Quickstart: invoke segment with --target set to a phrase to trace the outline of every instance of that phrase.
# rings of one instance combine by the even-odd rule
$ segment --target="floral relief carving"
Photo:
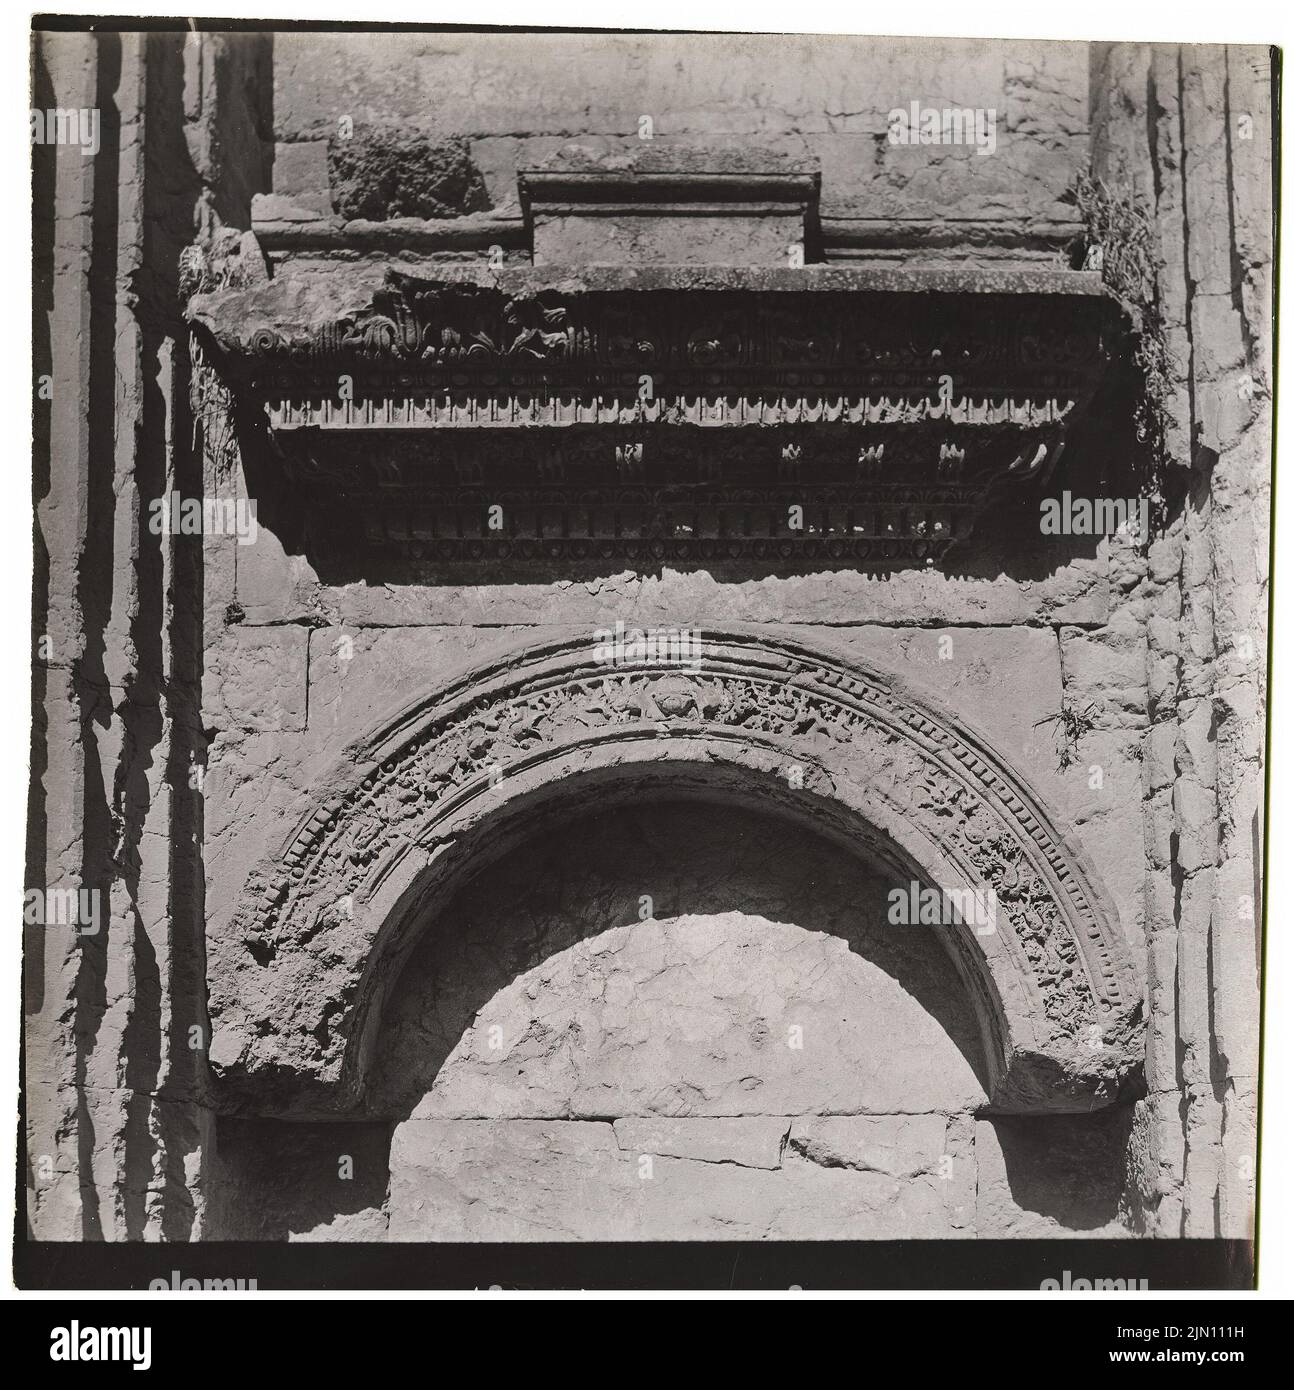
[[[362,898],[382,865],[404,845],[436,843],[440,823],[464,797],[481,794],[520,760],[619,738],[724,737],[735,732],[826,772],[830,783],[853,783],[871,804],[884,803],[922,834],[967,880],[995,891],[1000,923],[1047,1038],[1074,1043],[1128,1005],[1118,954],[1066,864],[1066,850],[976,750],[965,745],[953,730],[879,683],[781,656],[773,666],[754,660],[735,670],[732,654],[724,647],[702,668],[597,668],[583,649],[557,671],[545,667],[429,721],[367,771],[350,791],[325,803],[296,834],[281,856],[253,873],[238,921],[248,951],[276,954],[313,931],[322,911],[341,897]]]

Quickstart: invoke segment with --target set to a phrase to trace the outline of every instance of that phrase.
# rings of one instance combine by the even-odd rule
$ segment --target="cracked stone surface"
[[[36,158],[37,366],[58,388],[37,402],[36,627],[53,645],[37,663],[29,860],[44,885],[92,878],[104,891],[104,932],[90,941],[44,928],[24,933],[27,1221],[40,1240],[399,1240],[1247,1237],[1253,1233],[1256,1160],[1272,397],[1271,55],[1263,48],[792,37],[784,35],[195,34],[173,47],[122,34],[110,71],[91,36],[40,33],[32,57],[43,105],[75,111],[112,86],[127,140],[85,180]],[[230,400],[194,414],[186,395],[211,365],[183,312],[190,289],[249,329],[286,307],[307,323],[368,303],[387,272],[534,280],[517,172],[544,164],[679,163],[686,147],[729,167],[770,162],[821,171],[820,230],[849,252],[822,266],[656,269],[642,283],[802,286],[868,276],[925,287],[1068,282],[1080,174],[1152,203],[1152,294],[1162,323],[1165,514],[1145,546],[1113,538],[1055,546],[1014,516],[983,532],[959,569],[797,573],[645,565],[574,582],[557,569],[531,581],[389,583],[327,563],[274,512],[274,463]],[[248,870],[357,772],[361,740],[466,663],[614,625],[752,625],[852,654],[937,695],[1051,807],[1102,886],[1135,964],[1148,1035],[1135,1090],[1098,1114],[986,1115],[983,1041],[965,981],[933,929],[895,931],[884,919],[890,866],[764,816],[740,799],[584,806],[571,822],[533,821],[409,939],[382,993],[367,1087],[347,1122],[284,1115],[272,1087],[245,1108],[221,1088],[243,1042],[207,1026],[218,989],[257,1015],[267,987],[235,921]],[[258,540],[156,536],[140,520],[163,479],[193,495],[264,500]],[[914,99],[997,111],[997,150],[889,145],[886,115]],[[302,987],[321,1015],[364,948],[340,917],[314,938],[317,967]],[[1114,477],[1133,468],[1126,430],[1099,431],[1097,465]],[[619,284],[625,267],[573,268],[573,284]],[[1062,487],[1083,451],[1075,437],[1050,486]],[[660,153],[641,154],[644,115]]]
[[[876,1170],[824,1166],[790,1149],[776,1168],[625,1151],[613,1126],[603,1123],[521,1120],[508,1122],[411,1120],[398,1128],[394,1142],[389,1237],[396,1240],[711,1239],[871,1239],[963,1234],[965,1188],[931,1173],[892,1175]],[[723,1128],[743,1121],[712,1122],[711,1144],[724,1144]]]

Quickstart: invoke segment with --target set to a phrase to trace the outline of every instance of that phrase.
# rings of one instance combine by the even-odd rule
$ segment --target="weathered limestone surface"
[[[679,804],[654,817],[649,808],[571,826],[525,848],[477,882],[410,962],[390,1007],[379,1087],[407,1111],[419,1086],[431,1086],[393,1136],[390,1215],[392,1239],[882,1238],[1084,1230],[1114,1222],[1122,1160],[1116,1132],[1076,1121],[1077,1135],[1033,1120],[1004,1153],[991,1122],[975,1126],[974,1026],[943,1011],[950,967],[935,928],[885,926],[885,876],[793,830],[741,813]],[[661,918],[637,922],[636,887],[667,884]],[[975,1209],[981,1145],[999,1191]],[[1066,1174],[1060,1200],[1052,1194],[1050,1175],[1058,1161]],[[476,1002],[495,980],[506,982],[483,1007]],[[534,885],[519,902],[515,884]]]
[[[1271,436],[1271,65],[1265,50],[782,36],[39,35],[32,106],[110,109],[101,157],[37,149],[36,664],[28,886],[83,885],[100,894],[102,930],[79,938],[70,927],[28,927],[24,936],[29,1229],[41,1239],[562,1240],[1248,1235],[1252,1231],[1256,1122]],[[388,268],[426,274],[428,260],[515,266],[565,245],[580,261],[676,255],[681,236],[609,246],[556,218],[539,238],[521,213],[517,173],[587,163],[816,169],[820,183],[815,255],[905,272],[916,264],[1061,268],[1081,232],[1071,189],[1082,174],[1142,204],[1154,229],[1149,285],[1127,306],[1164,351],[1153,394],[1164,430],[1155,476],[1128,481],[1142,464],[1119,416],[1094,444],[1109,453],[1093,467],[1162,503],[1149,544],[1036,535],[1030,516],[995,514],[954,564],[889,570],[611,563],[596,579],[513,575],[392,582],[341,563],[289,520],[261,422],[231,397],[201,323],[191,345],[184,302],[271,287],[320,316],[339,282],[368,304]],[[642,721],[634,753],[598,766],[590,752],[523,785],[535,797],[495,830],[484,810],[434,844],[403,842],[410,807],[458,787],[496,745],[510,760],[551,753],[537,712],[483,701],[437,765],[410,758],[387,789],[389,878],[333,900],[276,934],[249,927],[248,870],[295,842],[303,824],[342,822],[331,883],[354,889],[370,869],[363,817],[339,807],[367,771],[363,740],[470,663],[508,664],[542,639],[589,641],[600,627],[737,625],[908,678],[1014,770],[1064,828],[1061,864],[1078,863],[1098,886],[1133,1005],[1110,1036],[1070,1015],[1077,958],[1056,953],[1046,916],[1061,889],[1041,886],[1012,908],[1049,943],[1014,980],[1013,1015],[1090,1040],[1114,1102],[1089,1114],[987,1114],[992,1014],[935,927],[896,926],[886,917],[898,870],[827,817],[792,818],[749,789],[789,781],[785,754],[730,747],[717,711],[726,695],[687,679],[636,691],[632,709],[609,683],[563,710],[563,736]],[[956,782],[808,703],[797,745],[836,793],[906,798],[904,819],[923,868],[976,824]],[[171,491],[258,502],[255,541],[156,535],[146,504]],[[370,1033],[361,1085],[347,1120],[286,1104],[337,1052],[360,980]],[[994,108],[997,147],[894,146],[885,138],[890,109],[911,103]],[[742,251],[731,220],[692,224],[687,260],[728,263]],[[771,213],[748,260],[774,262],[794,217]],[[711,719],[701,743],[668,765],[653,740]],[[229,1079],[262,1046],[270,1079],[251,1101]],[[458,843],[481,852],[479,873],[450,872]],[[553,788],[597,774],[580,806]],[[1051,488],[1094,441],[1075,440]]]
[[[174,488],[201,495],[187,403],[189,374],[180,289],[182,252],[229,221],[250,225],[250,196],[262,186],[255,99],[263,88],[262,47],[221,35],[40,33],[33,44],[33,109],[94,110],[100,115],[100,151],[91,159],[76,145],[33,146],[35,369],[51,386],[36,402],[34,464],[36,509],[35,710],[26,884],[46,890],[76,884],[96,896],[98,930],[81,935],[65,925],[34,926],[25,940],[26,1104],[29,1230],[43,1240],[188,1240],[203,1235],[210,1119],[206,1098],[200,808],[191,769],[201,766],[201,539],[160,536],[147,528],[147,503]]]
[[[719,1122],[702,1119],[648,1119],[628,1118],[616,1120],[613,1126],[618,1146],[626,1151],[716,1163],[733,1163],[744,1167],[773,1170],[779,1167],[790,1129],[777,1117],[743,1117]]]
[[[217,725],[236,729],[303,732],[307,721],[309,628],[293,625],[256,628],[239,625],[228,629],[221,644],[211,650],[204,675],[204,707]]]
[[[1086,48],[1078,44],[1023,44],[802,36],[658,36],[646,44],[630,36],[526,35],[501,40],[469,35],[391,36],[361,46],[324,34],[279,36],[275,52],[276,189],[298,201],[328,192],[338,213],[345,209],[342,186],[322,187],[319,154],[309,155],[310,182],[290,152],[297,144],[338,147],[339,120],[348,115],[357,133],[405,122],[413,111],[437,137],[466,136],[472,161],[495,207],[515,204],[517,168],[531,166],[575,141],[598,154],[634,149],[647,116],[656,141],[761,146],[822,161],[825,217],[882,228],[898,221],[944,223],[951,207],[960,221],[1021,228],[1073,219],[1061,196],[1085,162],[1088,124]],[[970,147],[893,147],[885,139],[889,112],[916,99],[924,104],[993,108],[1000,122],[995,158],[978,157]],[[455,211],[472,211],[465,198]]]
[[[965,1191],[937,1176],[940,1155],[908,1148],[896,1174],[869,1167],[861,1154],[857,1166],[805,1157],[792,1140],[777,1167],[750,1166],[735,1158],[682,1158],[652,1153],[621,1142],[618,1125],[561,1121],[455,1122],[412,1119],[399,1127],[393,1140],[390,1240],[875,1239],[965,1235]],[[689,1122],[714,1125],[712,1144],[723,1146],[724,1131],[712,1122]]]
[[[1113,45],[1094,54],[1097,101],[1094,146],[1096,171],[1122,194],[1138,196],[1154,210],[1157,234],[1151,287],[1167,350],[1166,436],[1189,498],[1150,550],[1147,569],[1127,611],[1145,630],[1148,731],[1143,745],[1149,998],[1152,1026],[1147,1065],[1148,1098],[1138,1110],[1133,1172],[1145,1204],[1137,1223],[1157,1234],[1249,1236],[1254,1198],[1259,969],[1271,444],[1271,106],[1269,54],[1258,48],[1207,49]],[[1150,125],[1138,104],[1149,91],[1154,101]]]
[[[796,1114],[968,1107],[979,1098],[973,1072],[935,1021],[920,1017],[898,985],[851,953],[847,944],[741,914],[738,921],[722,915],[616,928],[547,961],[533,979],[527,971],[478,1012],[471,1029],[445,1059],[430,1095],[416,1108],[417,1115]],[[406,1041],[399,1045],[403,1083],[417,1085],[418,1056]],[[799,982],[817,977],[823,982],[814,991]],[[436,1029],[435,1016],[418,1027]],[[501,1040],[497,1060],[490,1047]]]
[[[361,584],[322,586],[299,555],[286,564],[269,552],[263,569],[259,546],[273,544],[263,536],[255,544],[257,572],[241,561],[238,587],[224,600],[242,604],[250,620],[263,623],[299,620],[305,611],[356,625],[380,627],[431,624],[586,625],[592,629],[617,620],[637,625],[723,621],[821,624],[882,623],[908,627],[1064,624],[1091,626],[1105,622],[1109,594],[1100,561],[1078,561],[1033,580],[1016,580],[1004,572],[1005,560],[984,577],[908,571],[885,576],[846,572],[749,578],[734,584],[702,572],[682,572],[664,564],[658,572],[612,574],[595,581],[426,587],[376,588]]]
[[[555,831],[480,878],[413,956],[387,1009],[375,1092],[389,1112],[437,1116],[733,1116],[964,1111],[982,1102],[976,1029],[966,1007],[949,1008],[957,976],[936,927],[889,927],[887,893],[895,878],[775,819],[704,805],[645,805],[640,811],[611,814]]]

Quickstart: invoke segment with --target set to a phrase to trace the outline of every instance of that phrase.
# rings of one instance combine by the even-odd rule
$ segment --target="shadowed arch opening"
[[[363,1068],[366,1113],[403,1119],[430,1089],[467,1031],[491,1027],[481,1013],[496,995],[561,953],[593,946],[599,936],[682,919],[754,918],[833,943],[827,955],[837,971],[850,953],[881,974],[946,1036],[960,1076],[959,1108],[983,1105],[991,1084],[990,1049],[948,935],[959,928],[890,922],[890,891],[908,892],[913,872],[882,846],[846,840],[806,815],[795,816],[748,777],[684,779],[592,776],[574,779],[564,795],[523,811],[486,854],[420,901],[410,920],[407,949],[394,955],[382,998],[369,1004],[370,1033]],[[896,1078],[893,1098],[920,1083],[920,1070],[909,1070],[905,1080]],[[435,1013],[434,1028],[424,1022],[427,1007]],[[868,1019],[838,1021],[868,1028]]]
[[[847,847],[734,786],[726,797],[714,786],[678,800],[663,786],[647,795],[632,780],[616,790],[582,780],[566,803],[531,822],[532,834],[469,877],[415,934],[415,944],[383,1004],[367,1077],[365,1112],[394,1124],[387,1200],[390,1240],[782,1238],[951,1234],[968,1219],[970,1142],[989,1085],[979,1020],[937,926],[892,924],[887,907],[897,874],[858,844]]]

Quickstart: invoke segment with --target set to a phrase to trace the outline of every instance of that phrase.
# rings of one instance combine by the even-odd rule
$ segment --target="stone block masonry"
[[[1272,396],[1272,56],[1261,48],[730,35],[207,32],[38,33],[32,109],[98,110],[97,147],[33,146],[37,399],[34,720],[26,890],[93,892],[103,930],[29,920],[24,935],[26,1218],[33,1241],[445,1242],[1010,1240],[1250,1237],[1256,1174]],[[993,900],[992,922],[894,923],[886,904],[933,888],[955,902]],[[892,140],[892,112],[970,112],[979,140]],[[1146,527],[1040,525],[1078,502],[1124,501]],[[598,631],[688,632],[687,661],[625,645],[600,653]],[[158,523],[189,513],[256,518],[234,535]]]

